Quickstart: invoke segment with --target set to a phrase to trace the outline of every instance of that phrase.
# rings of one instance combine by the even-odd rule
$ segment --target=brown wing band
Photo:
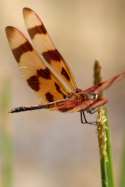
[[[59,62],[62,60],[62,57],[59,53],[57,49],[53,49],[55,50],[49,50],[45,52],[42,53],[42,54],[46,61],[48,61],[50,64],[52,60]]]
[[[46,34],[47,32],[47,31],[44,25],[42,24],[43,25],[36,26],[29,29],[28,30],[29,33],[32,39],[33,39],[36,34]]]
[[[28,51],[33,51],[33,49],[31,45],[30,45],[28,41],[26,41],[26,42],[22,44],[18,47],[12,50],[13,53],[18,63],[19,61],[20,63],[20,58],[22,55],[23,54]]]

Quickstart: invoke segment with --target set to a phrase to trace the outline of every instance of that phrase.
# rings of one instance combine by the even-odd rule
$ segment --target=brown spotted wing
[[[77,88],[77,87],[73,74],[68,66],[68,65],[60,53],[56,48],[47,31],[42,21],[39,17],[34,11],[29,8],[25,8],[23,9],[24,19],[26,24],[27,30],[30,36],[35,47],[39,53],[45,60],[58,74],[69,87],[71,90],[72,91]]]
[[[52,102],[57,100],[64,99],[68,93],[64,86],[55,76],[42,60],[35,50],[33,48],[29,41],[26,38],[19,30],[14,27],[10,26],[9,25],[6,29],[6,33],[12,52],[20,68],[20,69],[24,76],[29,86],[36,92],[38,96],[40,96],[42,101],[45,103]]]

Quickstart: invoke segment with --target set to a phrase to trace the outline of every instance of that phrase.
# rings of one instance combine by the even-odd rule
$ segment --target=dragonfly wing
[[[122,80],[124,77],[125,79],[125,72],[124,72],[122,73],[121,73],[115,76],[108,80],[102,82],[97,85],[97,87],[96,87],[94,92],[98,94],[104,90],[109,88],[114,82]]]
[[[6,34],[13,54],[20,68],[20,69],[24,76],[28,84],[37,94],[37,95],[41,97],[44,103],[52,102],[57,100],[64,99],[68,93],[67,92],[61,83],[54,75],[41,59],[40,57],[26,38],[21,32],[14,27],[8,26],[6,29]]]
[[[70,112],[74,112],[87,111],[88,109],[92,110],[90,109],[95,109],[107,103],[109,101],[105,98],[103,98],[96,101],[88,100],[87,100],[82,103],[79,105],[70,110]]]
[[[59,52],[55,47],[45,27],[43,23],[37,14],[32,10],[28,8],[24,8],[23,11],[24,15],[24,19],[27,27],[28,32],[32,40],[35,47],[40,54],[45,60],[55,71],[61,78],[70,88],[72,91],[77,88],[77,86],[73,75],[67,64],[60,53]]]
[[[121,80],[125,78],[125,72],[123,72],[115,76],[110,79],[103,81],[98,84],[87,89],[82,91],[82,93],[86,94],[91,93],[99,94],[103,91],[107,89],[111,86],[116,82]]]
[[[97,99],[99,100],[95,101],[90,105],[89,106],[89,107],[85,109],[88,110],[88,109],[91,110],[92,108],[92,110],[104,105],[109,101],[105,98],[101,98],[103,99]]]

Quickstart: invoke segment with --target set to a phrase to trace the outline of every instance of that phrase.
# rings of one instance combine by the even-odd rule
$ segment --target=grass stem
[[[122,155],[121,162],[121,166],[120,179],[120,185],[118,186],[123,187],[125,187],[125,138],[124,136],[123,147]]]
[[[111,139],[109,123],[108,118],[108,113],[106,107],[103,106],[98,109],[97,120],[97,127],[98,141],[100,157],[100,163],[101,173],[101,177],[102,187],[114,187],[113,169],[112,168],[112,154]],[[98,61],[95,62],[94,71],[94,84],[98,84],[102,80],[101,75],[101,67]],[[103,93],[101,93],[100,96],[100,98],[103,97]]]
[[[10,88],[9,90],[10,85],[8,80],[5,80],[0,93],[0,153],[2,161],[2,165],[1,178],[0,186],[5,187],[10,187],[14,186],[12,184],[12,143],[10,130],[8,120],[8,111],[10,100]]]

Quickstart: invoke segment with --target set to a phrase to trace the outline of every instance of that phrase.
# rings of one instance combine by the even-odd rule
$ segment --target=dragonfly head
[[[92,100],[97,100],[99,95],[93,92],[87,94],[87,99]]]

